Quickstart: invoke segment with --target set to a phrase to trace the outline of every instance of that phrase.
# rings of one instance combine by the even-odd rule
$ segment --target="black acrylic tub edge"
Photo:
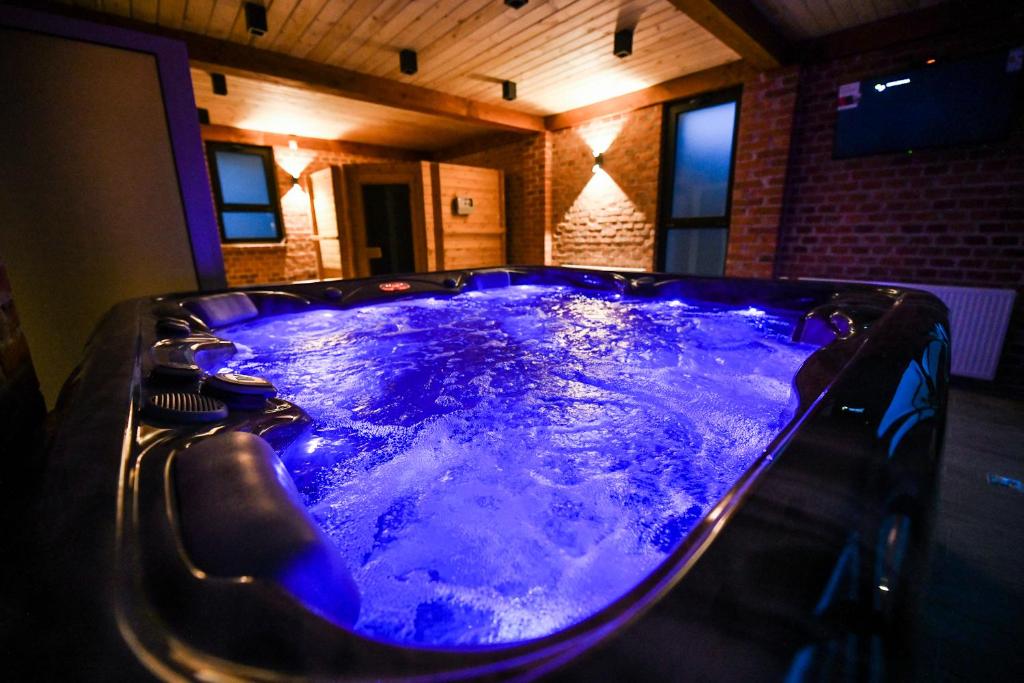
[[[600,620],[600,625],[592,618],[583,623],[549,638],[518,646],[490,648],[480,648],[475,651],[441,652],[411,648],[395,648],[388,646],[381,650],[371,643],[363,642],[357,636],[354,640],[360,647],[349,653],[353,658],[367,660],[356,666],[350,657],[324,659],[309,642],[284,657],[300,664],[300,673],[338,674],[337,666],[343,665],[356,676],[400,676],[412,674],[414,669],[424,666],[435,673],[460,671],[465,674],[473,671],[494,675],[523,674],[529,671],[540,673],[576,656],[576,667],[585,666],[587,661],[601,661],[600,652],[613,651],[620,657],[622,648],[636,640],[627,634],[638,629],[643,630],[652,621],[633,612],[628,605],[635,605],[638,592],[650,595],[655,587],[667,596],[687,591],[667,588],[678,583],[682,586],[696,585],[699,581],[679,581],[694,566],[702,566],[695,561],[709,548],[737,545],[736,541],[726,542],[737,533],[730,533],[731,529],[741,528],[740,523],[734,522],[724,528],[710,529],[715,543],[705,542],[698,552],[675,554],[665,565],[673,565],[672,571],[658,572],[631,593],[615,611],[614,618]],[[840,287],[771,282],[687,279],[656,275],[643,277],[652,278],[655,285],[669,281],[682,282],[681,288],[700,293],[703,285],[712,293],[712,297],[725,305],[750,304],[753,298],[759,306],[798,311],[800,306],[823,305],[844,292],[860,297],[873,295],[878,288],[860,286]],[[311,306],[355,305],[361,305],[389,297],[457,291],[472,280],[472,274],[465,271],[411,276],[405,278],[375,278],[367,280],[294,285],[273,289],[295,294],[311,302]],[[581,287],[580,280],[589,274],[595,287],[630,287],[630,282],[640,278],[635,274],[609,274],[602,271],[578,271],[574,269],[528,268],[507,269],[510,281],[529,282],[539,279],[553,279]],[[312,615],[310,619],[296,618],[291,612],[297,606],[272,586],[261,586],[265,597],[274,607],[271,611],[291,615],[295,628],[292,632],[326,646],[332,642],[330,634],[338,628]],[[751,490],[763,488],[764,482],[770,482],[771,470],[777,470],[788,458],[778,458],[784,452],[803,449],[801,430],[793,430],[793,433],[781,436],[773,453],[763,463],[765,470],[752,487],[745,481],[746,490],[735,491],[737,500],[725,501],[732,517],[742,518],[745,506],[741,502],[753,495]],[[890,302],[898,300],[900,305],[889,308],[922,309],[915,314],[934,323],[944,324],[945,310],[926,297],[888,290],[884,293]],[[873,339],[886,327],[881,322],[871,326],[862,337],[866,342],[886,346],[883,355],[913,358],[921,341],[915,337],[895,340],[887,346]],[[145,591],[160,583],[144,582],[142,586],[132,570],[121,574],[128,584],[119,599],[134,599],[149,600]],[[170,626],[158,619],[155,623],[141,622],[127,625],[131,629],[150,632],[133,634],[137,643],[148,640],[160,641],[160,633],[154,640],[152,631]],[[595,643],[608,638],[611,645],[598,651],[596,655],[580,659],[578,655]],[[152,660],[161,658],[161,652],[150,652],[141,656],[153,670],[159,672]],[[723,627],[708,616],[706,634],[714,634]],[[379,285],[394,282],[410,283],[407,289],[383,288]],[[815,422],[829,422],[821,417],[822,405],[816,405],[812,412]],[[267,673],[265,661],[259,669],[240,669],[250,675]],[[653,606],[651,613],[661,612],[661,603],[670,604],[663,597],[662,601],[648,601]],[[152,334],[142,329],[139,342],[143,345],[152,340]],[[206,660],[201,648],[184,658],[194,657],[199,663]],[[793,653],[787,651],[786,656],[779,656],[777,652],[769,659],[777,665]],[[135,570],[143,569],[122,556],[115,563],[132,565]],[[331,286],[341,291],[341,296],[323,294]],[[879,384],[898,384],[899,378],[888,377]],[[923,424],[935,432],[937,419]],[[682,612],[692,616],[701,612],[690,607]],[[166,297],[162,301],[167,304],[178,300],[182,297]],[[819,404],[828,402],[830,392],[826,392]],[[184,668],[195,673],[195,661]],[[221,667],[234,668],[225,662],[218,662]],[[804,501],[805,505],[814,508],[814,501]],[[268,290],[263,287],[248,290],[255,292]],[[184,597],[171,591],[176,601]],[[157,316],[140,313],[142,319]],[[166,562],[169,555],[162,554],[161,562]],[[328,632],[326,640],[316,636]],[[130,546],[133,539],[121,538]],[[625,623],[640,620],[629,628]],[[801,300],[799,306],[791,304],[795,299]],[[508,662],[510,656],[517,658],[518,662]],[[162,655],[167,657],[170,650],[164,649]],[[90,356],[98,355],[94,347]],[[850,357],[844,367],[849,370]],[[858,353],[860,345],[850,353]],[[805,425],[804,430],[813,431]],[[384,665],[383,671],[377,665]],[[643,287],[650,286],[644,281]],[[944,392],[944,384],[939,390]]]

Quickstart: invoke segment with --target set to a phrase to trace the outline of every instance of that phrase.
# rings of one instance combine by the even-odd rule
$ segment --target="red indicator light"
[[[412,287],[408,282],[400,281],[390,281],[381,283],[378,286],[381,291],[388,292],[404,291],[408,290]]]

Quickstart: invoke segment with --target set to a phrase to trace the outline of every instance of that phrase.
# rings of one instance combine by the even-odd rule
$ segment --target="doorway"
[[[406,184],[391,183],[387,184],[362,184],[362,199],[366,250],[371,275],[379,275],[414,272],[415,268],[410,186]]]

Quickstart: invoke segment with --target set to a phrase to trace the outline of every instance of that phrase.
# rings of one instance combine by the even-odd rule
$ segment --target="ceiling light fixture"
[[[212,91],[216,95],[226,96],[228,92],[225,74],[214,72],[210,74]]]
[[[403,74],[412,75],[417,73],[418,67],[417,53],[413,50],[409,49],[404,49],[399,52],[400,62],[400,70]]]
[[[632,54],[633,42],[633,31],[632,27],[615,32],[614,37],[614,55],[620,58],[624,58]]]
[[[502,81],[502,96],[504,100],[512,101],[516,99],[517,95],[517,87],[515,82],[508,80]]]
[[[594,161],[592,168],[592,173],[596,173],[600,169],[603,167],[603,163],[604,159],[603,157],[603,153],[597,153],[593,155]]]
[[[294,152],[298,150],[298,144],[297,142],[294,138],[289,140],[288,145],[289,149]]]
[[[505,4],[510,7],[517,10],[528,4],[528,0],[504,0]]]
[[[266,8],[255,2],[245,2],[244,9],[246,27],[249,33],[255,37],[259,37],[265,35],[268,29]]]

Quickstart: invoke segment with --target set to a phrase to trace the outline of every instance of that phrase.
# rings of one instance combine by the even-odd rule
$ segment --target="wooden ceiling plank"
[[[264,49],[269,49],[280,34],[297,6],[303,0],[273,0],[267,7],[267,32],[252,43]]]
[[[241,11],[241,3],[236,0],[217,0],[207,28],[207,35],[219,39],[225,39],[229,33],[238,15]],[[167,0],[160,0],[161,6]]]
[[[543,3],[535,6],[527,5],[526,12],[518,13],[513,21],[504,22],[500,28],[494,30],[490,24],[479,27],[478,32],[487,32],[481,38],[471,34],[464,43],[430,48],[423,62],[427,66],[414,82],[419,85],[447,83],[449,74],[454,71],[472,72],[472,64],[478,63],[482,56],[488,53],[492,56],[502,54],[507,42],[532,32],[546,20],[550,20],[557,11],[553,3]],[[579,6],[580,2],[574,2],[573,6]]]
[[[120,16],[127,17],[131,16],[131,0],[105,0],[102,4],[104,11]]]
[[[419,51],[420,60],[423,65],[442,63],[438,55],[454,47],[471,45],[477,32],[487,31],[489,39],[495,39],[492,23],[500,21],[504,24],[514,23],[518,19],[528,19],[536,8],[529,5],[519,10],[515,10],[502,3],[490,2],[437,37]]]
[[[562,85],[587,72],[624,76],[634,76],[641,80],[651,78],[645,71],[647,66],[660,60],[672,59],[682,63],[689,63],[689,57],[704,53],[720,61],[735,61],[738,57],[730,49],[721,49],[721,43],[698,27],[685,24],[662,24],[657,32],[638,33],[634,43],[634,54],[626,59],[617,58],[612,51],[613,36],[609,34],[595,37],[593,41],[576,49],[563,58],[536,71],[519,75],[523,84],[537,89],[554,85]],[[666,43],[672,43],[679,46],[670,52],[658,48]]]
[[[185,0],[161,0],[158,10],[158,24],[173,29],[180,29],[184,18],[185,8]]]
[[[187,44],[192,62],[201,68],[242,75],[299,87],[306,86],[318,91],[331,93],[358,100],[461,119],[507,130],[524,131],[543,131],[543,123],[540,118],[504,107],[476,102],[463,98],[327,65],[320,64],[268,51],[186,34],[180,36]]]
[[[757,74],[758,70],[741,61],[728,64],[692,74],[650,87],[640,91],[547,117],[545,121],[549,130],[557,130],[578,125],[597,118],[624,113],[645,107],[738,85]]]
[[[291,45],[285,46],[282,51],[295,57],[304,58],[320,44],[342,16],[350,9],[350,5],[328,0]]]
[[[529,39],[507,49],[488,62],[478,63],[461,73],[477,77],[478,83],[472,86],[473,90],[493,89],[494,79],[521,80],[539,70],[543,70],[563,56],[572,53],[589,42],[599,40],[603,32],[611,35],[618,9],[598,2],[590,11],[581,14],[578,21],[560,21],[557,29],[547,32],[542,30]],[[514,69],[503,70],[504,63],[514,63]]]
[[[371,56],[376,54],[380,50],[389,46],[401,49],[405,47],[404,41],[398,43],[397,39],[400,34],[418,34],[422,29],[423,22],[439,5],[448,0],[436,0],[429,8],[425,9],[417,3],[406,3],[401,10],[386,26],[382,28],[379,34],[346,56],[342,66],[358,71],[366,72],[365,64]]]
[[[480,9],[495,0],[467,0],[466,2],[441,4],[440,8],[443,12],[442,16],[437,16],[433,22],[425,22],[420,33],[416,35],[403,36],[404,46],[418,52],[422,51],[454,25],[460,24]],[[367,73],[378,75],[388,72],[388,60],[377,57],[370,60],[367,64]],[[387,46],[382,46],[377,55],[385,52]]]
[[[507,76],[525,86],[532,87],[535,82],[555,79],[564,83],[570,81],[569,77],[562,78],[563,69],[570,65],[585,63],[593,66],[596,59],[617,70],[633,57],[622,60],[613,56],[612,49],[614,24],[607,21],[607,17],[603,17],[562,38],[555,49],[535,50],[535,57],[517,65],[517,69]],[[659,34],[660,30],[645,31],[641,22],[634,44],[634,51],[654,41],[650,36]],[[479,93],[494,89],[485,84],[478,84],[464,91]],[[662,26],[659,13],[651,16],[650,26]],[[674,26],[692,27],[704,32],[690,22],[681,19]],[[667,7],[667,16],[672,19],[681,16],[674,10]]]
[[[274,36],[272,41],[263,47],[280,52],[291,52],[291,48],[322,10],[327,0],[301,0],[292,10],[282,26],[280,31]]]
[[[182,28],[185,30],[201,34],[205,34],[209,22],[214,8],[214,0],[188,0],[186,7]]]
[[[346,10],[338,17],[334,21],[315,46],[305,54],[303,58],[318,62],[326,62],[328,57],[335,51],[340,43],[344,42],[354,30],[369,14],[377,4],[377,0],[356,0],[349,4]]]
[[[346,67],[348,57],[372,40],[383,30],[388,26],[389,22],[409,4],[404,0],[384,0],[363,22],[344,43],[338,46],[338,50],[328,59],[328,63]],[[399,72],[397,65],[397,49],[390,54],[392,67],[391,74],[396,76]]]
[[[790,49],[785,40],[748,0],[669,0],[672,4],[731,48],[756,69],[767,70],[777,68],[787,61]]]
[[[149,23],[155,23],[157,19],[159,0],[132,0],[131,5],[131,14],[132,18]]]

